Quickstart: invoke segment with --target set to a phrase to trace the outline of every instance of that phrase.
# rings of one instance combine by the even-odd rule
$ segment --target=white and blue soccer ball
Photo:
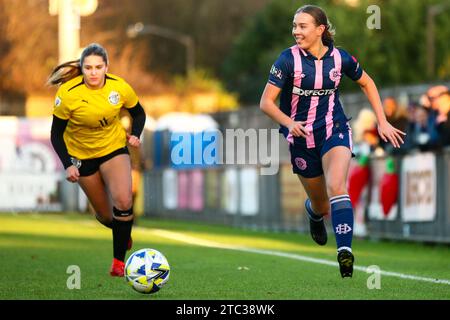
[[[130,286],[135,290],[141,293],[149,294],[159,291],[164,284],[168,281],[170,272],[170,266],[165,256],[160,252],[154,249],[146,248],[134,252],[127,260],[125,266],[125,279]]]

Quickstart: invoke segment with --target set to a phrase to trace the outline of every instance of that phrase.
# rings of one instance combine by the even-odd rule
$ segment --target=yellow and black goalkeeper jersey
[[[101,89],[93,90],[86,87],[83,81],[83,76],[81,75],[61,85],[56,95],[53,114],[57,117],[64,120],[69,120],[64,135],[64,141],[70,155],[82,160],[100,157],[108,154],[126,145],[126,134],[125,130],[121,124],[119,116],[120,109],[124,107],[129,109],[137,105],[138,99],[134,91],[129,84],[121,78],[111,74],[107,74],[105,84]]]

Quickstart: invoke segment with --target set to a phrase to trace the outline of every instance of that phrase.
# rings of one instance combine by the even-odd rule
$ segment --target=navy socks
[[[352,251],[351,247],[353,234],[353,226],[354,222],[353,209],[350,199],[348,195],[341,195],[330,198],[331,212],[331,216],[333,228],[335,234],[338,252],[343,249],[345,249],[351,252]]]

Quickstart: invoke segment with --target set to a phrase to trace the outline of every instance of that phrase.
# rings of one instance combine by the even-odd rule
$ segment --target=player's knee
[[[340,195],[344,195],[348,193],[345,185],[340,183],[331,183],[327,184],[327,192],[329,197],[339,196]]]
[[[121,196],[116,199],[114,199],[114,207],[120,210],[126,210],[132,207],[133,203],[131,193],[128,197],[128,195]]]

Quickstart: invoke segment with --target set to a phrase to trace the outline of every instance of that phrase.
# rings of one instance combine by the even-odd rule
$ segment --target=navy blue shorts
[[[348,147],[352,152],[352,137],[351,128],[347,121],[347,123],[336,123],[333,125],[332,134],[327,141],[323,136],[322,143],[313,148],[307,148],[305,143],[304,145],[298,144],[289,144],[289,148],[291,156],[291,161],[293,168],[293,173],[298,174],[306,178],[312,178],[317,177],[323,174],[322,162],[321,160],[324,154],[334,147],[339,146],[343,146]],[[321,140],[316,138],[316,142]],[[306,140],[303,138],[296,138],[299,139]],[[351,156],[354,156],[353,152]]]
[[[93,174],[99,170],[100,165],[118,155],[123,154],[129,154],[127,146],[116,150],[102,157],[83,160],[80,160],[72,157],[71,160],[73,165],[74,165],[78,168],[80,176],[89,176]]]

